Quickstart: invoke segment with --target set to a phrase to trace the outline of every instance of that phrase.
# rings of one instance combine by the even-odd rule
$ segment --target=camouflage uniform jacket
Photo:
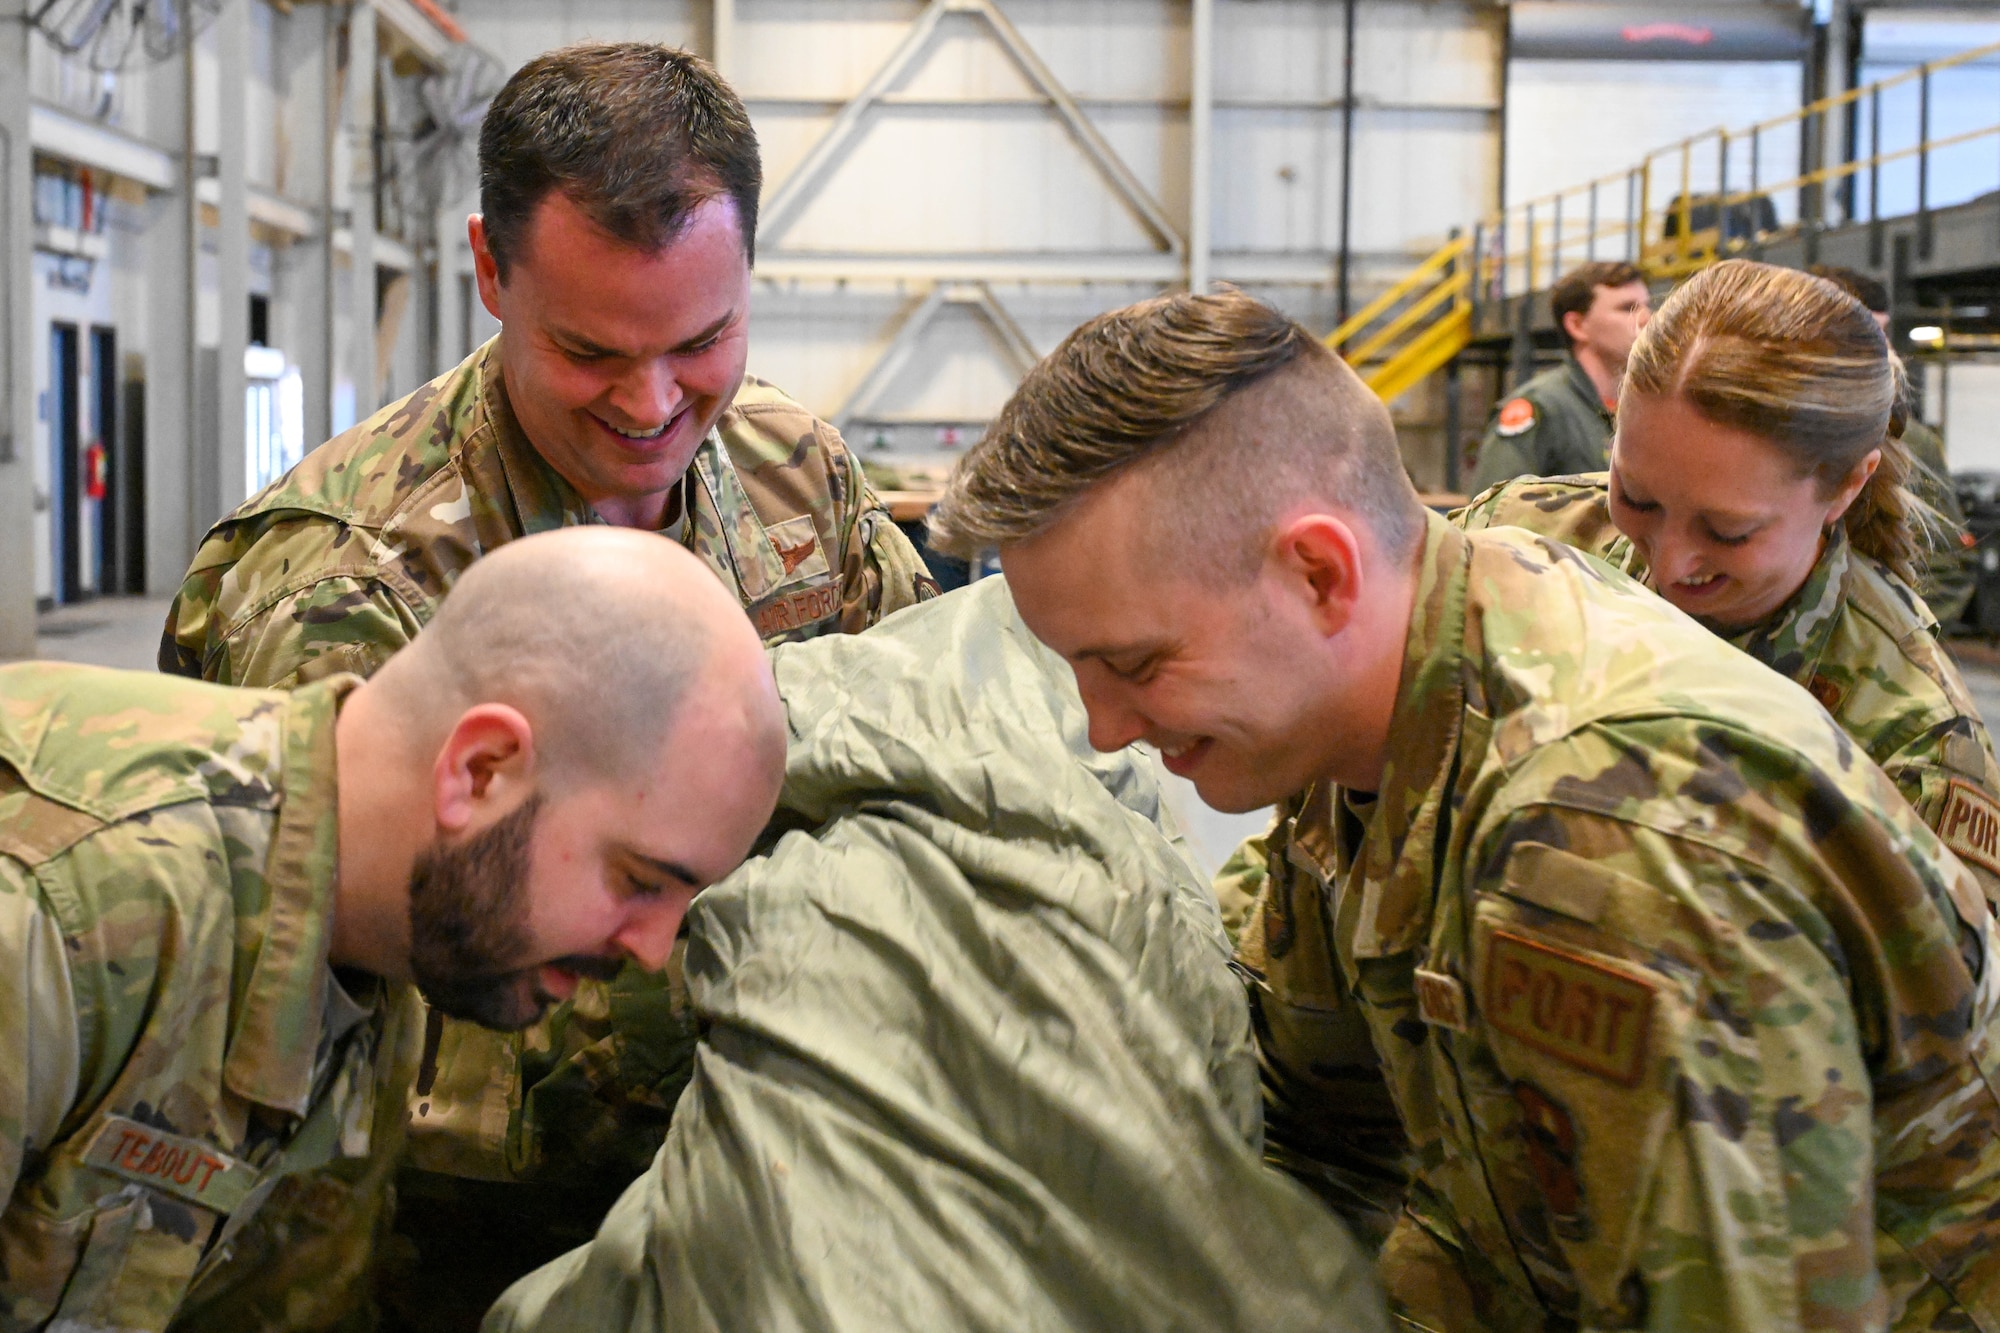
[[[1941,626],[1947,629],[1957,623],[1970,600],[1976,579],[1966,519],[1952,480],[1941,436],[1928,425],[1914,418],[1907,422],[1901,438],[1913,460],[1907,487],[1930,507],[1937,517],[1927,526],[1919,589]]]
[[[160,669],[228,684],[284,687],[339,671],[370,674],[426,624],[452,583],[483,552],[518,536],[602,520],[534,450],[513,414],[501,377],[496,343],[491,341],[459,366],[328,443],[210,530],[167,617]],[[837,433],[769,385],[746,378],[731,407],[696,452],[682,487],[674,537],[700,556],[738,595],[768,642],[805,638],[827,631],[856,631],[934,590],[924,563],[883,508]]]
[[[1429,526],[1380,791],[1310,793],[1292,805],[1286,852],[1239,941],[1273,1105],[1267,1135],[1297,1134],[1302,1119],[1338,1120],[1345,1107],[1311,1095],[1316,1080],[1373,1055],[1409,1139],[1412,1186],[1380,1265],[1393,1302],[1425,1328],[2000,1329],[2000,959],[2000,931],[1976,883],[1810,698],[1572,548],[1515,531],[1462,534],[1437,518]]]
[[[1972,869],[1993,901],[2000,904],[2000,771],[1988,733],[1956,667],[1936,640],[1936,624],[1923,601],[1882,564],[1853,550],[1839,527],[1796,595],[1765,624],[1722,636],[1755,659],[1806,688],[1897,785],[1906,800]],[[1643,560],[1610,521],[1606,476],[1596,475],[1512,483],[1479,496],[1452,520],[1468,530],[1504,524],[1523,527],[1599,556],[1637,579],[1645,576]]]
[[[1545,476],[1592,471],[1605,467],[1616,419],[1575,357],[1566,352],[1560,362],[1529,379],[1498,407],[1477,453],[1472,491],[1520,476]]]
[[[282,1176],[369,1151],[372,1108],[415,1063],[390,1015],[406,1012],[377,981],[356,1000],[335,980],[327,962],[337,841],[333,723],[343,681],[285,696],[91,668],[34,664],[0,669],[0,1070],[0,1330],[162,1330],[199,1272],[224,1265],[235,1232]]]

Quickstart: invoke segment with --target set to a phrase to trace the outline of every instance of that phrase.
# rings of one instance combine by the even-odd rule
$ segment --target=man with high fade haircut
[[[1622,376],[1633,343],[1650,316],[1650,295],[1643,272],[1630,263],[1592,262],[1566,272],[1550,292],[1551,314],[1565,350],[1559,362],[1529,379],[1498,406],[1475,458],[1474,492],[1518,476],[1548,476],[1600,470],[1605,466]]]
[[[288,1259],[256,1245],[255,1216],[284,1202],[313,1171],[394,1150],[372,1136],[378,1104],[400,1107],[422,1036],[406,997],[413,981],[440,1012],[499,1027],[521,1027],[587,976],[666,959],[691,896],[739,863],[774,806],[784,758],[782,715],[759,641],[725,590],[684,550],[634,533],[574,530],[513,543],[470,573],[426,634],[366,683],[344,674],[287,693],[48,663],[0,668],[0,1068],[0,1328],[161,1330],[181,1312],[184,1327],[227,1327],[198,1317],[205,1291]]]
[[[932,520],[934,539],[955,552],[997,548],[1023,621],[1072,665],[1100,750],[1147,740],[1219,809],[1286,804],[1267,881],[1238,940],[1264,1073],[1268,1139],[1309,1184],[1358,1211],[1391,1195],[1383,1171],[1408,1176],[1379,1264],[1393,1307],[1422,1328],[1970,1328],[2000,1316],[2000,1099],[1989,1077],[2000,1024],[2000,931],[1976,882],[1809,696],[1594,560],[1511,528],[1465,533],[1424,512],[1406,482],[1386,409],[1302,328],[1240,293],[1166,296],[1089,321],[1038,367],[955,474]],[[1384,1092],[1407,1148],[1399,1154],[1372,1115]]]
[[[533,58],[510,78],[484,117],[479,144],[481,211],[468,224],[480,297],[503,329],[456,368],[312,452],[300,465],[211,529],[166,619],[161,669],[223,683],[286,688],[344,670],[367,675],[426,626],[459,577],[482,556],[525,534],[599,523],[654,532],[693,551],[735,595],[767,643],[862,629],[936,591],[922,560],[885,511],[837,432],[771,386],[746,376],[751,272],[762,169],[756,136],[740,100],[707,63],[680,50],[640,42],[574,45]],[[410,1123],[415,1158],[454,1177],[517,1180],[547,1173],[541,1161],[509,1156],[509,1142],[630,1136],[640,1164],[658,1141],[680,1083],[661,1076],[684,1061],[689,1024],[669,970],[625,976],[615,1000],[596,980],[527,1036],[500,1038],[459,1023],[434,1024]],[[350,1187],[327,1178],[312,1211],[330,1219],[356,1211],[336,1198]],[[472,1234],[483,1208],[467,1206],[430,1243]],[[538,1098],[532,1085],[549,1072],[570,1080]],[[542,1219],[555,1207],[516,1198],[512,1207]],[[559,1069],[561,1055],[589,1046],[595,1059]],[[360,1197],[380,1197],[380,1180],[356,1183]],[[649,1020],[601,1024],[612,1011]]]

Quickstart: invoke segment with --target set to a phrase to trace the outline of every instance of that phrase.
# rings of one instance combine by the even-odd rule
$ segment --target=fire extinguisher
[[[94,441],[85,448],[83,459],[86,497],[91,500],[103,501],[107,494],[107,453],[101,441]]]

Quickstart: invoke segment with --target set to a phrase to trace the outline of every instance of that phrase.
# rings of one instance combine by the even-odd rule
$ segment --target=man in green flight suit
[[[1594,262],[1569,271],[1557,283],[1549,295],[1553,319],[1566,347],[1561,361],[1531,378],[1501,404],[1479,447],[1470,493],[1518,476],[1562,475],[1603,469],[1612,432],[1619,385],[1631,347],[1650,315],[1650,295],[1642,272],[1629,263]]]
[[[343,670],[368,675],[428,623],[458,578],[486,553],[527,534],[587,523],[654,531],[693,551],[737,597],[767,643],[858,630],[936,591],[922,560],[883,507],[836,431],[774,388],[744,374],[761,155],[743,104],[703,60],[653,43],[582,44],[540,55],[513,74],[484,117],[480,142],[482,212],[468,222],[480,296],[503,330],[458,367],[328,443],[209,532],[166,619],[161,669],[230,684],[289,687]],[[410,1128],[414,1159],[455,1176],[508,1180],[534,1174],[535,1164],[507,1160],[507,1141],[523,1137],[524,1057],[554,1065],[573,1042],[592,1045],[606,1097],[565,1104],[591,1121],[608,1104],[644,1124],[629,1150],[643,1164],[680,1088],[657,1071],[679,1067],[692,1040],[669,976],[630,973],[616,987],[620,1013],[671,1008],[673,1019],[578,1035],[575,1011],[603,1018],[615,1003],[596,981],[526,1036],[503,1038],[457,1022],[434,1024]],[[362,1214],[335,1196],[381,1194],[384,1182],[327,1183],[319,1215]],[[435,1227],[437,1245],[470,1231]]]
[[[1918,589],[1938,622],[1939,633],[1946,633],[1959,620],[1971,598],[1976,580],[1976,570],[1964,513],[1953,484],[1942,436],[1910,411],[1901,437],[1915,465],[1906,485],[1933,510],[1935,521],[1926,525],[1926,539]],[[1891,299],[1886,285],[1854,269],[1819,264],[1807,271],[1832,283],[1863,303],[1887,334],[1891,320]]]
[[[0,1110],[0,1329],[159,1333],[199,1286],[272,1261],[246,1224],[316,1169],[394,1151],[373,1134],[378,1104],[400,1109],[422,1031],[408,993],[413,980],[442,1012],[501,1027],[523,1025],[577,983],[628,956],[659,966],[693,894],[736,867],[771,814],[784,764],[783,717],[761,646],[729,596],[688,553],[630,532],[553,533],[514,544],[470,573],[424,637],[366,682],[343,675],[282,693],[55,663],[0,668]],[[619,681],[616,697],[574,688],[571,672]]]
[[[1268,1139],[1338,1165],[1359,1090],[1372,1080],[1404,1139],[1409,1182],[1379,1265],[1393,1308],[1420,1328],[1971,1328],[2000,1320],[2000,1104],[1990,1073],[2000,1026],[2000,929],[1977,883],[1811,698],[1588,556],[1507,528],[1464,534],[1422,508],[1406,477],[1386,408],[1302,327],[1238,292],[1164,297],[1090,320],[1034,370],[954,476],[931,522],[940,550],[998,549],[1023,622],[1073,668],[1098,750],[1148,741],[1219,810],[1290,802],[1268,880],[1238,941],[1264,1071]]]

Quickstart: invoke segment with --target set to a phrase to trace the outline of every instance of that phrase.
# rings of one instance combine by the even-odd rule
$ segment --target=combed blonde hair
[[[1815,477],[1823,495],[1833,493],[1870,451],[1881,450],[1881,463],[1843,518],[1853,546],[1913,584],[1920,546],[1915,502],[1904,487],[1912,462],[1900,438],[1905,419],[1900,374],[1884,334],[1863,304],[1832,282],[1799,271],[1745,260],[1729,260],[1701,272],[1672,294],[1639,336],[1629,358],[1621,398],[1680,396],[1704,418],[1766,438],[1793,459],[1801,474]]]

